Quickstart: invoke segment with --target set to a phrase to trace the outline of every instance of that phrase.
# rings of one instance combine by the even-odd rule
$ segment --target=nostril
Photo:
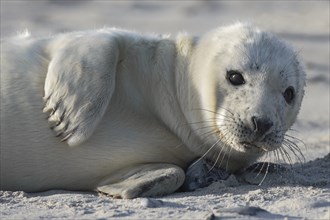
[[[266,118],[258,118],[254,116],[253,115],[252,120],[254,127],[254,132],[259,134],[262,135],[263,135],[268,132],[273,125],[273,122],[270,120]]]

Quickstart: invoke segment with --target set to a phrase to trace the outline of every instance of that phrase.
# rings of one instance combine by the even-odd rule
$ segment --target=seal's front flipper
[[[169,164],[147,164],[143,165],[140,165],[133,168],[127,168],[119,171],[99,184],[96,191],[112,196],[116,198],[122,198],[129,199],[139,197],[151,197],[164,195],[172,193],[175,191],[183,184],[185,176],[184,171],[179,167],[175,165]]]
[[[206,159],[200,158],[199,158],[191,164],[188,168],[186,172],[186,177],[183,185],[182,188],[183,191],[194,191],[194,190],[209,186],[210,185],[214,182],[223,180],[227,180],[231,174],[229,173],[225,170],[219,167],[217,167],[210,161]]]
[[[48,112],[48,120],[51,124],[51,127],[62,140],[67,142],[70,146],[76,146],[88,139],[91,135],[104,114],[108,106],[115,88],[115,74],[119,57],[119,47],[111,35],[99,34],[88,35],[83,37],[79,36],[71,35],[56,42],[53,44],[61,44],[61,47],[51,52],[51,60],[49,65],[44,87],[45,93],[44,99],[45,103],[44,112]]]

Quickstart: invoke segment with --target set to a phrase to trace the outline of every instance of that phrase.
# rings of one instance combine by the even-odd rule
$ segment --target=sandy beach
[[[305,158],[301,163],[293,154],[291,164],[276,158],[266,158],[260,159],[282,164],[283,170],[268,173],[261,185],[259,184],[264,176],[255,172],[248,173],[243,176],[231,176],[225,181],[220,181],[193,192],[180,192],[167,196],[155,198],[139,198],[131,200],[115,199],[89,192],[77,192],[56,190],[39,193],[0,191],[0,219],[107,219],[111,218],[142,219],[330,219],[330,126],[329,122],[330,108],[329,46],[330,8],[329,1],[168,1],[93,1],[1,0],[1,39],[11,37],[27,30],[34,36],[48,36],[70,31],[97,29],[105,27],[115,27],[133,30],[144,33],[176,34],[183,31],[196,35],[202,34],[213,28],[239,21],[250,22],[266,30],[270,31],[289,42],[298,50],[306,66],[307,82],[306,93],[298,119],[289,134],[299,138],[304,143],[298,143]]]

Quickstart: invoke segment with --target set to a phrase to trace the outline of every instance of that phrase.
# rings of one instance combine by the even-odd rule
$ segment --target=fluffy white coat
[[[46,38],[18,37],[1,41],[1,189],[12,190],[39,191],[53,189],[82,190],[97,190],[115,196],[129,198],[160,195],[173,192],[184,182],[184,169],[197,157],[205,156],[232,173],[247,166],[265,152],[279,148],[285,132],[296,119],[303,95],[304,72],[292,49],[274,37],[249,25],[236,24],[217,29],[200,38],[182,34],[175,39],[161,36],[145,36],[128,31],[112,29],[69,33]],[[251,115],[267,115],[275,124],[268,136],[248,149],[241,144],[243,139],[239,134],[247,134],[244,141],[252,140],[253,132],[248,131]],[[244,74],[245,79],[252,83],[239,87],[231,85],[225,75],[229,69],[240,69]],[[294,104],[287,105],[282,94],[289,85],[296,89]],[[231,123],[227,123],[231,114],[236,115]],[[275,138],[279,143],[271,142]]]

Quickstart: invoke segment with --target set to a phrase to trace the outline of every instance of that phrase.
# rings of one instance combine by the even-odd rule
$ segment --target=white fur
[[[108,184],[117,183],[111,176],[117,172],[121,176],[125,176],[122,170],[128,170],[141,164],[172,164],[185,169],[194,158],[204,155],[214,160],[221,155],[229,171],[235,171],[248,165],[261,155],[259,151],[247,150],[240,146],[236,136],[223,129],[224,125],[232,131],[241,125],[237,122],[227,125],[224,117],[229,115],[224,109],[231,109],[239,120],[247,123],[252,114],[267,115],[276,122],[275,129],[280,128],[283,134],[294,122],[303,97],[304,73],[291,48],[274,37],[249,25],[236,24],[231,26],[219,28],[198,39],[185,34],[179,35],[175,41],[169,37],[147,36],[122,30],[104,29],[97,31],[68,33],[49,38],[15,38],[1,41],[1,188],[7,190],[39,191],[57,188],[75,190],[92,190],[108,179]],[[246,80],[252,83],[251,87],[232,87],[225,78],[226,71],[232,68],[241,69],[245,74]],[[296,99],[293,105],[288,106],[283,99],[283,90],[290,85],[294,86],[297,92]],[[251,67],[251,55],[261,67],[260,71]],[[280,146],[269,142],[263,147],[272,150]],[[279,74],[290,58],[292,60],[282,75]],[[284,77],[297,69],[295,77]],[[179,177],[178,186],[183,182]],[[179,169],[175,175],[181,176]],[[176,186],[166,193],[176,190]],[[271,58],[263,60],[268,54]],[[150,195],[158,194],[153,191]],[[209,131],[214,133],[205,135]]]

